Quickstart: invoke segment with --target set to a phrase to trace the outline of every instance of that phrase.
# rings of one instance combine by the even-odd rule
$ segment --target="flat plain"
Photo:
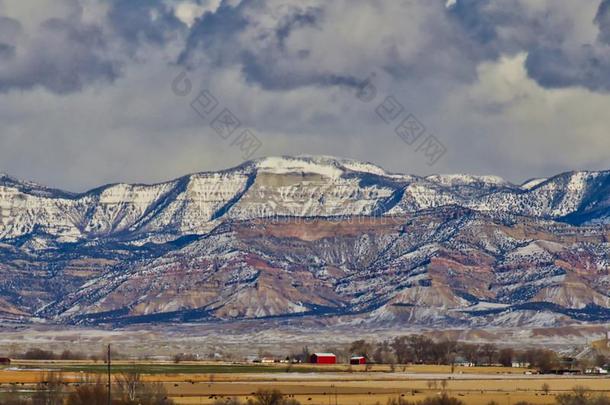
[[[304,404],[319,405],[348,404],[372,405],[378,403],[385,404],[388,399],[400,397],[413,401],[440,394],[444,391],[470,405],[484,405],[493,400],[500,405],[527,401],[534,404],[554,404],[556,395],[570,391],[573,387],[582,386],[598,392],[610,393],[610,378],[590,376],[528,375],[525,369],[494,367],[456,367],[452,374],[450,366],[408,365],[396,365],[393,372],[389,365],[374,365],[367,370],[364,366],[331,365],[326,367],[313,365],[260,364],[210,362],[188,362],[177,364],[169,362],[137,362],[121,361],[113,364],[112,371],[117,373],[134,370],[142,374],[145,381],[163,383],[172,399],[178,404],[210,404],[220,398],[237,397],[242,400],[248,400],[258,389],[276,389]],[[0,389],[6,389],[14,384],[25,391],[44,379],[44,375],[50,371],[61,371],[69,386],[104,377],[105,364],[86,361],[16,361],[11,366],[0,369]],[[548,385],[548,392],[543,391],[544,384]]]

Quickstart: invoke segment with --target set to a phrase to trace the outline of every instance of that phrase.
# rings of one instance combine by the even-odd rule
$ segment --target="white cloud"
[[[610,108],[610,95],[597,93],[581,88],[549,89],[543,88],[528,76],[524,66],[526,54],[522,53],[511,57],[505,56],[494,62],[482,63],[478,70],[479,80],[473,84],[462,88],[446,100],[445,110],[451,111],[450,122],[459,122],[460,142],[472,145],[472,152],[465,148],[465,155],[476,159],[476,154],[484,150],[489,159],[495,162],[495,169],[515,179],[525,176],[525,172],[550,174],[569,169],[602,169],[610,167],[610,159],[607,153],[610,148],[610,140],[607,136],[607,129],[610,125],[610,115],[603,113]],[[470,136],[465,131],[472,131]]]
[[[191,27],[197,18],[201,17],[204,13],[209,12],[214,13],[220,7],[222,0],[207,0],[202,2],[182,1],[177,4],[174,9],[175,15],[179,19],[189,27]]]

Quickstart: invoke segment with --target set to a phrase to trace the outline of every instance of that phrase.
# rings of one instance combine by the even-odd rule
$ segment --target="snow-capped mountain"
[[[25,321],[35,319],[51,322],[138,322],[230,319],[296,316],[327,316],[342,322],[445,325],[556,324],[610,319],[610,172],[572,172],[516,185],[495,176],[437,175],[425,177],[389,173],[373,164],[329,157],[276,157],[252,161],[224,171],[194,174],[156,185],[109,184],[78,195],[0,176],[0,317]]]

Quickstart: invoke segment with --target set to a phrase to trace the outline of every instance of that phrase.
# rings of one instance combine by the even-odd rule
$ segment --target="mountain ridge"
[[[308,156],[260,158],[223,171],[195,173],[157,184],[110,184],[77,195],[0,177],[0,294],[0,317],[25,322],[80,323],[141,323],[188,320],[222,320],[323,315],[341,321],[396,325],[557,325],[610,320],[610,171],[573,171],[516,185],[496,176],[448,175],[415,176],[389,173],[375,164],[346,159]]]

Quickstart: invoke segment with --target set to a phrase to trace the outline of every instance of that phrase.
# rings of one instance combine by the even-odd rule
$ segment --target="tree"
[[[405,364],[411,362],[413,358],[411,350],[408,344],[406,335],[401,337],[396,337],[391,344],[391,346],[394,352],[397,362],[401,364]]]
[[[140,392],[142,387],[141,374],[134,369],[134,370],[123,372],[116,377],[116,383],[122,396],[127,398],[130,401],[135,401],[139,392]]]
[[[513,362],[514,356],[515,356],[514,349],[510,348],[504,348],[499,351],[498,358],[499,363],[503,365],[505,367],[511,367]]]
[[[42,375],[41,381],[37,385],[36,391],[32,397],[32,401],[33,405],[63,405],[63,398],[65,383],[64,379],[61,373],[53,372]]]
[[[424,363],[430,360],[430,350],[434,343],[431,339],[425,336],[421,335],[410,335],[407,339],[408,346],[413,356],[414,362],[419,363]]]
[[[56,358],[55,354],[51,351],[44,350],[36,348],[34,348],[26,351],[23,355],[23,359],[32,360],[53,360]]]
[[[480,351],[481,349],[481,354],[486,360],[488,365],[490,365],[494,364],[494,360],[496,356],[498,350],[496,345],[489,343],[481,346]]]
[[[533,352],[532,360],[531,364],[541,372],[544,373],[548,373],[554,369],[558,368],[560,363],[559,358],[556,353],[550,350],[540,349]]]
[[[4,405],[30,405],[31,402],[22,397],[22,393],[20,393],[18,389],[16,384],[11,384],[9,391],[4,392],[2,397],[4,402],[0,402]]]
[[[603,367],[607,365],[608,363],[608,358],[605,356],[601,354],[599,354],[595,356],[594,362],[595,366],[599,367]]]
[[[589,405],[589,396],[590,392],[588,388],[581,386],[576,386],[571,393],[560,394],[556,397],[556,401],[558,405]]]
[[[278,390],[259,390],[254,394],[255,400],[255,405],[282,405],[283,401],[283,394]]]
[[[304,346],[301,350],[301,352],[296,354],[293,354],[289,357],[291,357],[297,361],[305,363],[305,362],[309,362],[310,356],[311,354],[309,349],[308,346]]]
[[[464,358],[469,362],[476,365],[479,363],[479,348],[477,345],[464,343],[459,346],[459,351]]]
[[[132,403],[126,402],[119,405],[174,405],[174,402],[170,399],[168,397],[167,391],[162,383],[156,382],[157,383],[142,384],[139,388],[137,395],[136,401]]]
[[[394,365],[397,361],[397,360],[390,342],[386,340],[376,345],[373,355],[374,362],[378,363]]]
[[[373,349],[372,345],[364,340],[358,340],[351,343],[349,350],[351,354],[364,356],[367,359],[372,359]]]
[[[458,345],[456,341],[450,340],[443,340],[436,343],[431,344],[430,351],[432,356],[432,360],[437,364],[451,364],[454,362],[457,351]]]
[[[464,405],[464,403],[456,398],[450,397],[445,393],[443,393],[439,396],[435,397],[429,397],[420,402],[419,404],[424,405]]]
[[[98,378],[95,382],[80,384],[68,395],[66,405],[107,405],[107,388],[105,383],[104,383]]]

